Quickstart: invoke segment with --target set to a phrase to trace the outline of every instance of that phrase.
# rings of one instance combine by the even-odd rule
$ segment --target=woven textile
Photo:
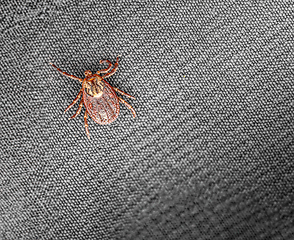
[[[42,0],[38,1],[4,1],[0,2],[0,85],[1,91],[0,124],[0,239],[135,239],[196,239],[218,240],[227,239],[262,239],[287,240],[294,239],[294,63],[293,59],[294,11],[293,1],[170,1],[166,0],[148,1],[93,1]],[[133,119],[131,112],[122,103],[118,119],[109,125],[102,126],[89,119],[90,140],[86,138],[83,115],[84,111],[74,120],[67,119],[74,114],[78,104],[66,114],[62,113],[78,94],[82,83],[61,75],[49,63],[53,63],[64,71],[82,78],[85,70],[97,71],[107,66],[99,64],[100,59],[109,59],[113,64],[117,56],[122,54],[116,74],[107,79],[110,84],[137,98],[134,100],[124,97],[136,110],[137,118]]]

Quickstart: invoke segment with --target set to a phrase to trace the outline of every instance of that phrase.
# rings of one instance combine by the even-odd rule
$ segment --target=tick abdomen
[[[84,103],[88,113],[93,120],[99,124],[103,125],[108,124],[112,122],[118,117],[119,111],[119,100],[115,92],[110,85],[102,80],[104,85],[104,88],[103,93],[101,97],[94,97],[89,94],[86,93],[87,90],[85,88],[85,94],[83,94]]]

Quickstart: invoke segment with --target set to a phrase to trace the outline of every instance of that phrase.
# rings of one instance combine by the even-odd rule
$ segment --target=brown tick
[[[136,98],[122,91],[117,88],[113,87],[104,80],[113,75],[116,71],[118,67],[118,61],[120,56],[118,56],[114,65],[113,69],[110,71],[113,65],[109,60],[101,60],[99,64],[107,63],[109,64],[107,68],[96,72],[96,74],[92,74],[91,70],[86,70],[84,73],[86,77],[82,79],[75,76],[62,71],[62,70],[51,63],[50,64],[59,71],[59,72],[68,77],[79,81],[82,83],[82,87],[77,96],[70,105],[66,108],[65,112],[71,108],[82,96],[82,99],[79,104],[79,106],[75,114],[68,119],[72,119],[79,115],[81,111],[84,103],[86,109],[84,116],[84,123],[87,136],[90,140],[88,125],[87,121],[88,115],[98,124],[105,125],[111,123],[118,117],[120,108],[119,102],[124,103],[128,109],[132,112],[134,119],[136,115],[135,111],[130,104],[121,98],[116,95],[116,91],[117,92],[132,99]],[[104,76],[100,76],[103,72]]]

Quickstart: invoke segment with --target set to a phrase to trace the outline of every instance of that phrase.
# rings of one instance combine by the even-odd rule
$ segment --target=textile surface
[[[124,0],[110,1],[69,1],[65,0],[15,1],[3,0],[0,4],[0,56],[1,119],[0,206],[0,239],[247,239],[294,239],[294,148],[293,139],[294,129],[293,20],[294,1],[166,1],[130,1]],[[97,71],[106,67],[100,60],[108,59],[113,63],[120,54],[118,72],[106,80],[112,85],[136,97],[136,101],[123,96],[134,108],[138,116],[134,120],[131,113],[122,103],[118,119],[109,125],[102,126],[89,119],[90,141],[86,137],[83,117],[84,111],[75,119],[67,120],[77,110],[78,104],[63,115],[65,109],[77,95],[82,83],[59,74],[49,63],[53,63],[64,71],[83,79],[85,70]]]

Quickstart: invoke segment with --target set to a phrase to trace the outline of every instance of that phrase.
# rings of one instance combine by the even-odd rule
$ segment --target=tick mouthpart
[[[88,77],[92,75],[92,72],[90,70],[86,70],[84,73],[86,77]]]

